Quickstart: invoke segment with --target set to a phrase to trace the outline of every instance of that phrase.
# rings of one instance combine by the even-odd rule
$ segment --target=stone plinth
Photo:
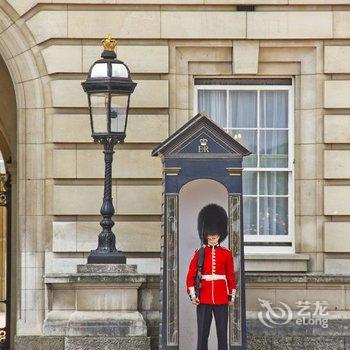
[[[131,349],[127,344],[137,344],[134,349],[149,349],[150,340],[147,336],[146,322],[138,309],[138,290],[142,283],[146,282],[146,276],[137,273],[137,265],[111,264],[89,264],[77,266],[77,273],[67,274],[54,274],[45,276],[45,282],[48,288],[48,312],[42,329],[45,336],[65,336],[65,349],[83,349],[87,350],[99,348],[104,348],[108,339],[112,350],[114,344],[122,344]]]

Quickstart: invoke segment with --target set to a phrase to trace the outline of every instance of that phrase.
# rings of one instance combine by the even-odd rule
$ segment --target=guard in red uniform
[[[228,350],[227,336],[228,314],[228,304],[233,304],[236,290],[236,282],[234,274],[234,265],[232,252],[227,248],[219,245],[227,236],[227,215],[225,209],[218,205],[211,203],[202,208],[198,215],[198,222],[197,226],[199,235],[203,244],[204,254],[203,264],[201,270],[201,285],[198,292],[196,288],[196,278],[199,267],[198,262],[200,255],[200,249],[196,250],[191,259],[186,279],[187,291],[193,304],[197,306],[197,325],[198,331],[197,350],[208,350],[208,340],[213,313],[215,318],[219,350]]]

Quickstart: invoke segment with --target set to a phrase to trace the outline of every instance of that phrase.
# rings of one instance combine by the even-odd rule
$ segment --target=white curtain
[[[277,172],[270,171],[266,172],[259,172],[259,235],[284,235],[288,234],[288,197],[277,197],[277,195],[288,195],[288,172]],[[265,196],[269,194],[269,197]]]
[[[226,108],[226,90],[200,90],[198,94],[198,112],[206,112],[219,126],[226,127],[226,122],[227,115]]]
[[[287,91],[260,91],[260,106],[259,125],[260,129],[259,138],[259,168],[288,168],[288,130],[284,130],[288,127],[288,95]],[[259,172],[259,235],[288,235],[288,171],[267,171],[265,172]]]
[[[226,91],[216,90],[198,90],[198,110],[207,112],[209,116],[252,152],[252,155],[244,158],[243,165],[245,170],[243,174],[243,186],[244,230],[245,234],[260,235],[284,235],[288,234],[288,126],[288,92],[281,90],[272,91],[240,90],[229,91],[227,96]],[[273,168],[268,171],[255,171],[260,168]],[[274,168],[287,169],[284,171],[273,171]],[[258,116],[258,92],[260,103]]]
[[[229,91],[229,105],[228,128],[230,128],[229,133],[233,136],[237,135],[242,137],[236,139],[252,152],[252,155],[244,158],[243,163],[244,167],[257,167],[257,91]]]

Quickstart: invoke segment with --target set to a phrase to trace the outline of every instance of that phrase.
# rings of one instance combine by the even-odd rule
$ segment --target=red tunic
[[[202,271],[202,275],[210,275],[214,274],[219,275],[225,275],[227,279],[207,280],[201,279],[202,285],[199,292],[199,299],[201,304],[229,304],[228,294],[232,294],[232,290],[236,288],[236,282],[234,274],[234,267],[233,254],[228,248],[218,245],[214,247],[206,244],[204,254],[204,261]],[[187,293],[190,293],[189,288],[195,286],[195,280],[197,273],[197,265],[199,254],[198,248],[193,255],[190,262],[186,280]]]

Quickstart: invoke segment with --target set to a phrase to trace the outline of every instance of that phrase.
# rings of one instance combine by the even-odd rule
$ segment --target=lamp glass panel
[[[116,63],[112,63],[112,77],[123,78],[128,78],[129,74],[127,69],[124,64]]]
[[[111,132],[125,132],[126,123],[127,117],[127,112],[129,95],[111,95]]]
[[[107,120],[108,112],[108,93],[100,93],[98,94],[91,94],[90,97],[91,108],[91,112],[93,123],[93,128],[92,132],[97,133],[104,133],[108,132],[108,118]]]
[[[95,78],[108,77],[108,70],[107,63],[98,63],[94,65],[91,71],[91,75],[90,76],[91,78]]]

